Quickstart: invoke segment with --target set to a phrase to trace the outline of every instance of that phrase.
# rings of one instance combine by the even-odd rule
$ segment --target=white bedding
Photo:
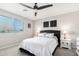
[[[23,41],[20,46],[20,48],[22,48],[36,55],[37,56],[52,56],[52,54],[54,50],[58,44],[57,38],[55,37],[51,38],[39,37],[35,37],[33,38],[27,39],[23,40]]]

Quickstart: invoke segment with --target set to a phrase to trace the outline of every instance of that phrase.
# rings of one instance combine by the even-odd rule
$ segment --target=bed
[[[23,52],[29,53],[30,55],[41,56],[50,56],[54,55],[55,52],[58,46],[60,46],[60,31],[58,30],[43,30],[39,32],[42,33],[54,33],[54,37],[38,37],[40,36],[36,37],[35,37],[28,39],[23,40],[21,44],[20,45],[20,51]]]

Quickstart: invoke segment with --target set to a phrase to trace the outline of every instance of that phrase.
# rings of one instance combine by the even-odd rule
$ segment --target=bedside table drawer
[[[66,42],[62,42],[62,46],[64,47],[68,47],[68,43]]]
[[[61,40],[61,47],[67,48],[71,49],[71,41],[65,40]]]

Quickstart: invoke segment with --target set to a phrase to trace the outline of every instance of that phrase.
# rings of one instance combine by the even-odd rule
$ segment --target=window
[[[9,17],[4,16],[0,16],[0,33],[10,32],[14,32],[23,31],[23,22],[22,21],[17,19],[13,19]]]

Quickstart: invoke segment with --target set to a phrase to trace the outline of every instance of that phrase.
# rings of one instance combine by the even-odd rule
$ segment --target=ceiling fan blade
[[[31,7],[22,3],[18,3],[21,5],[28,8],[33,9],[35,9]]]
[[[41,6],[37,9],[39,10],[49,7],[54,6],[51,4],[49,5]]]

